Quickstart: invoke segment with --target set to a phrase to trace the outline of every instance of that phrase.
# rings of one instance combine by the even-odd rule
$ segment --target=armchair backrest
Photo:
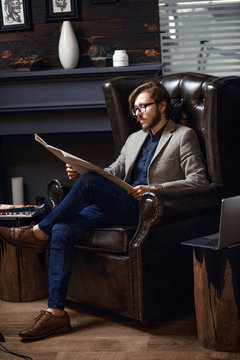
[[[240,163],[239,159],[240,151],[240,129],[239,112],[240,92],[240,78],[235,76],[227,77],[215,77],[210,75],[188,72],[156,77],[154,78],[166,87],[172,100],[173,108],[173,120],[182,124],[193,128],[198,135],[210,182],[223,185],[223,196],[231,196],[240,193]],[[116,153],[118,155],[127,138],[131,133],[140,129],[139,125],[129,112],[128,101],[128,96],[137,86],[150,79],[150,78],[138,76],[128,76],[115,78],[108,80],[103,83],[103,87],[109,118],[111,124],[114,144]]]

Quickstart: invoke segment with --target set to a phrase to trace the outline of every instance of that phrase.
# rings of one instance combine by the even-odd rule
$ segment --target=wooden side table
[[[0,240],[0,299],[6,301],[15,302],[30,301],[39,299],[48,295],[48,253],[47,249],[39,253],[30,248],[17,248]],[[20,214],[15,217],[10,217],[8,218],[0,216],[0,226],[25,226],[40,220],[44,213],[44,210],[37,215],[29,218]]]
[[[33,250],[29,248],[17,248],[0,240],[0,299],[6,301],[15,302],[30,301],[40,299],[48,295],[47,251],[37,253]]]
[[[219,351],[231,351],[236,352],[240,351],[240,246],[237,247],[224,249],[216,251],[196,247],[193,250],[194,274],[194,288],[195,304],[198,334],[199,340],[204,347]]]

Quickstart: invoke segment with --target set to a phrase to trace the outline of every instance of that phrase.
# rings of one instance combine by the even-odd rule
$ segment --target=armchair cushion
[[[83,249],[97,251],[101,252],[124,253],[128,253],[128,245],[134,234],[137,228],[133,226],[119,226],[117,227],[110,227],[94,228],[84,233],[77,245],[78,247]]]

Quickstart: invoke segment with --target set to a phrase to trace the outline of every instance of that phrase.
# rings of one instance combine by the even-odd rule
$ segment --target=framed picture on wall
[[[28,0],[0,0],[0,31],[8,31],[12,30],[17,31],[15,30],[29,29],[30,27],[29,5]]]
[[[91,3],[94,4],[101,4],[114,3],[118,2],[118,0],[91,0]]]
[[[78,11],[77,0],[45,0],[46,12],[46,20],[51,21],[55,20],[60,20],[77,19],[78,17]]]

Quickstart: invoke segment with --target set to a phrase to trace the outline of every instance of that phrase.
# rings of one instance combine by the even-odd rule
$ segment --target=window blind
[[[163,1],[159,0],[160,27],[161,49],[163,68],[163,74],[167,74],[185,71],[191,71],[204,73],[219,76],[240,75],[240,0],[203,0],[199,1],[195,0],[176,1],[176,0]]]

